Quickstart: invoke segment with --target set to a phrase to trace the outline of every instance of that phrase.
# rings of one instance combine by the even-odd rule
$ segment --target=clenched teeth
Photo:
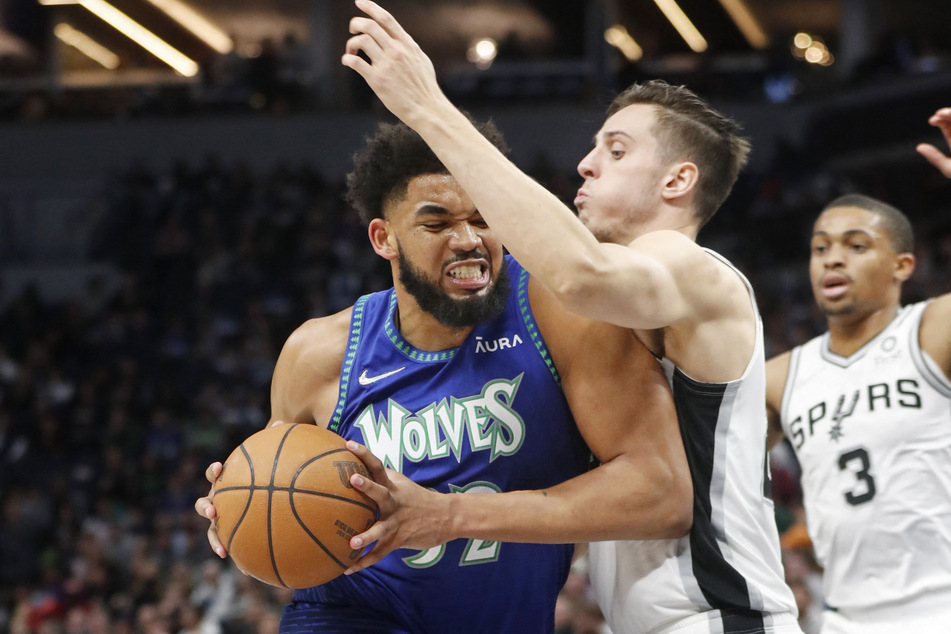
[[[482,277],[482,270],[480,266],[472,265],[463,265],[455,268],[449,271],[449,275],[458,279],[472,279]]]

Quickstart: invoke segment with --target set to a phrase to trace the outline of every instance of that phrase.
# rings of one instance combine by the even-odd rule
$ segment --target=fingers
[[[934,146],[929,144],[922,143],[917,146],[916,150],[942,173],[946,178],[951,178],[951,157],[947,156]]]
[[[929,122],[931,125],[938,126],[951,125],[951,107],[940,108],[934,115],[929,118]]]
[[[221,541],[218,534],[217,527],[213,521],[207,532],[208,542],[215,553],[222,559],[227,557],[227,551]]]
[[[374,2],[367,0],[356,0],[356,6],[370,17],[353,17],[349,24],[349,32],[355,36],[347,41],[345,55],[341,58],[342,63],[364,76],[371,65],[383,59],[386,51],[398,51],[400,47],[394,47],[397,41],[409,44],[416,44],[391,14]],[[363,51],[370,61],[361,60],[356,53]]]
[[[344,575],[350,575],[373,565],[383,559],[390,551],[377,553],[378,548],[374,548],[374,549],[362,557],[348,569],[344,571]]]
[[[394,505],[388,485],[390,480],[386,479],[380,484],[358,474],[353,474],[350,478],[350,483],[354,488],[363,493],[373,500],[377,505],[381,517],[387,517],[393,511]]]
[[[217,479],[220,475],[223,466],[221,462],[214,462],[206,469],[205,476],[208,481],[213,484]]]
[[[347,449],[359,458],[366,466],[372,479],[377,483],[385,484],[387,479],[387,472],[382,462],[363,445],[352,440],[348,440],[346,444]]]
[[[389,35],[397,39],[409,38],[407,33],[392,15],[375,2],[371,0],[356,0],[355,3],[357,7],[365,13]]]
[[[219,539],[215,520],[217,516],[217,514],[213,501],[214,489],[214,483],[220,475],[223,467],[222,462],[213,462],[206,470],[205,474],[206,478],[212,485],[211,489],[208,496],[197,499],[194,506],[196,512],[200,515],[210,520],[210,524],[207,534],[209,543],[216,554],[221,558],[227,557],[227,552]]]
[[[219,538],[215,519],[217,516],[216,510],[210,497],[202,497],[197,500],[195,504],[195,509],[198,514],[209,519],[210,523],[207,533],[208,542],[214,551],[221,559],[227,557],[227,552]]]
[[[346,46],[346,53],[356,56],[358,52],[363,51],[371,62],[378,60],[383,56],[383,51],[379,44],[370,36],[366,34],[360,34],[348,39]]]
[[[196,500],[194,507],[196,512],[203,517],[212,520],[216,518],[216,510],[210,497],[203,497]]]
[[[371,19],[362,17],[355,17],[350,20],[349,27],[349,32],[355,36],[364,35],[370,38],[381,46],[387,46],[393,39],[379,23]]]
[[[352,537],[349,543],[352,550],[360,550],[371,544],[379,542],[390,533],[389,524],[385,521],[378,521],[372,525],[369,529],[362,533]],[[374,550],[383,550],[380,548],[374,548]]]

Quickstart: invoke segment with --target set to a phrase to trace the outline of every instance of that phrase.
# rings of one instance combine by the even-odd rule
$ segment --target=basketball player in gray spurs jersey
[[[584,183],[575,201],[578,216],[494,149],[440,90],[431,61],[389,13],[370,0],[356,0],[364,16],[353,18],[343,63],[360,74],[388,108],[422,136],[465,189],[503,244],[569,311],[628,329],[664,364],[671,382],[694,489],[693,524],[689,535],[678,539],[591,542],[591,569],[599,603],[614,634],[800,632],[793,595],[783,579],[778,536],[767,475],[764,354],[762,325],[750,284],[727,260],[695,243],[697,233],[727,197],[750,149],[738,126],[685,88],[658,82],[633,85],[615,100],[591,150],[577,166]],[[364,489],[385,508],[400,504],[403,491],[368,487]],[[371,538],[394,529],[385,520],[367,531]],[[504,532],[483,531],[483,539],[506,539]],[[544,527],[536,518],[527,528],[542,534]]]
[[[823,573],[823,598],[830,608],[824,611],[822,634],[935,634],[951,632],[951,342],[951,293],[908,306],[901,306],[901,288],[915,268],[911,225],[903,213],[883,202],[861,195],[848,195],[829,203],[815,222],[811,244],[810,275],[815,300],[827,318],[828,332],[770,360],[767,366],[767,403],[776,442],[785,432],[800,463],[808,530]],[[920,144],[917,150],[951,179],[951,159],[932,145]],[[951,108],[943,108],[930,119],[951,143]]]

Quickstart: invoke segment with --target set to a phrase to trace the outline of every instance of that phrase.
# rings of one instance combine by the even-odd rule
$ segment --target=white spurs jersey
[[[749,290],[757,321],[756,343],[752,358],[742,377],[727,383],[704,383],[693,380],[666,359],[662,360],[671,384],[694,487],[694,520],[689,536],[671,540],[593,542],[589,545],[591,579],[600,605],[613,634],[661,634],[800,633],[793,594],[785,584],[769,479],[766,444],[765,375],[762,325],[749,282],[737,271]],[[723,257],[709,250],[710,254],[732,267]]]
[[[919,323],[927,302],[905,306],[882,332],[848,358],[830,352],[828,332],[793,350],[781,406],[782,425],[800,463],[807,523],[817,558],[824,568],[824,599],[832,607],[844,611],[892,608],[899,614],[904,607],[944,606],[946,631],[951,633],[951,384],[935,363],[920,350]]]

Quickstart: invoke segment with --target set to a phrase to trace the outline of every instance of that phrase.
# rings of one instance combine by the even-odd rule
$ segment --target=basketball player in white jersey
[[[767,403],[772,425],[789,439],[801,466],[807,524],[818,561],[824,567],[823,594],[828,607],[823,616],[823,634],[935,634],[951,632],[951,334],[951,294],[902,307],[900,290],[915,268],[911,226],[904,214],[886,203],[861,195],[848,195],[829,203],[815,222],[811,245],[810,276],[815,299],[827,318],[827,333],[768,361]],[[918,150],[951,179],[951,158],[926,144]],[[951,109],[942,109],[931,120],[951,142]]]
[[[685,89],[658,82],[632,86],[616,99],[591,151],[578,165],[584,183],[575,201],[580,218],[496,151],[440,91],[430,60],[391,15],[370,0],[357,0],[357,7],[370,17],[354,17],[343,63],[361,75],[389,109],[422,136],[472,198],[480,212],[512,254],[572,312],[631,329],[665,366],[671,381],[694,488],[694,520],[690,535],[679,539],[591,543],[591,574],[603,612],[614,634],[799,632],[793,595],[784,582],[767,471],[763,330],[749,282],[722,257],[695,244],[696,234],[726,198],[750,150],[737,125]],[[400,513],[405,489],[364,483],[362,489],[379,501],[385,518],[360,537],[370,541],[429,530],[436,541],[477,530],[480,538],[507,541],[513,536],[494,524],[490,512],[478,514],[477,529],[431,503],[425,514]]]

